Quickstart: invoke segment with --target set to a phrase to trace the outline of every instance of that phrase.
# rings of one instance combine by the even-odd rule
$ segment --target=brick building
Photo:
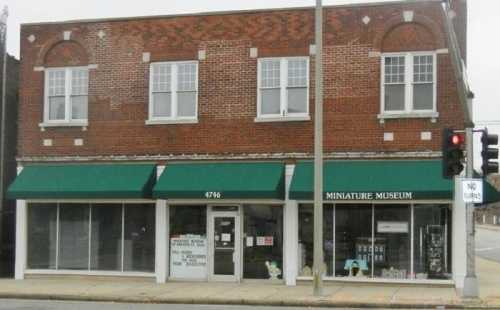
[[[262,279],[293,284],[311,279],[312,257],[312,172],[314,96],[314,8],[284,9],[61,22],[21,25],[21,93],[19,120],[18,165],[20,174],[8,192],[18,203],[16,279],[35,274],[69,274],[154,277],[161,283],[171,279],[228,280]],[[325,220],[324,227],[325,275],[328,280],[359,278],[407,282],[462,284],[465,271],[463,237],[452,228],[464,226],[463,210],[453,210],[453,181],[442,179],[440,159],[441,129],[465,127],[451,62],[440,1],[429,0],[325,7],[324,12],[324,82]],[[458,36],[465,52],[465,1],[454,1]]]
[[[4,180],[0,183],[5,193],[9,184],[16,178],[16,156],[17,126],[18,90],[18,84],[19,62],[15,57],[8,55],[6,71],[7,72],[6,89],[6,103],[5,112],[6,121],[4,130],[5,146],[4,162],[0,163],[4,169]],[[0,241],[1,245],[0,250],[0,276],[11,276],[13,272],[14,261],[15,219],[15,201],[5,199],[1,202],[0,217]],[[0,78],[2,74],[0,70]]]

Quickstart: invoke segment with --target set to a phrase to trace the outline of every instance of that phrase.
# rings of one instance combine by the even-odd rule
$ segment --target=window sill
[[[254,122],[258,123],[263,122],[281,122],[300,121],[310,121],[312,117],[308,116],[289,116],[287,117],[256,117],[254,120]]]
[[[196,124],[198,123],[198,119],[176,119],[174,120],[146,120],[145,123],[147,125],[157,125],[176,124]]]
[[[88,122],[82,121],[84,122],[69,122],[53,123],[47,122],[39,123],[39,127],[40,127],[42,131],[46,128],[49,127],[82,127],[82,130],[86,130],[86,127],[88,127]]]
[[[380,123],[384,123],[386,119],[395,119],[414,118],[430,118],[432,122],[435,122],[438,117],[439,117],[439,113],[437,112],[413,112],[405,113],[407,112],[404,112],[400,113],[382,113],[377,115],[377,117],[380,121]]]

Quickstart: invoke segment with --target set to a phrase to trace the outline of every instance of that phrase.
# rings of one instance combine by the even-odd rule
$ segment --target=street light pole
[[[315,88],[314,146],[314,242],[313,283],[315,296],[321,296],[323,292],[323,280],[322,278],[324,261],[323,258],[323,92],[322,51],[323,47],[322,40],[322,0],[316,0],[315,19]]]

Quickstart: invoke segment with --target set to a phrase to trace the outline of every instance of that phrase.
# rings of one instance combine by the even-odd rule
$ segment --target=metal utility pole
[[[5,167],[6,165],[5,160],[6,136],[5,132],[6,126],[5,124],[6,120],[6,86],[7,58],[7,25],[8,9],[6,5],[0,17],[0,29],[3,48],[2,47],[3,57],[2,80],[2,97],[1,104],[0,147],[0,243],[2,240],[2,234],[3,228],[2,223],[5,198],[5,193],[4,189],[5,185]]]
[[[453,24],[451,11],[450,0],[442,0],[443,13],[445,18],[445,26],[450,54],[455,77],[457,84],[459,101],[460,101],[464,115],[464,124],[466,128],[466,161],[466,178],[473,178],[473,138],[474,128],[472,102],[474,96],[468,83],[468,79],[465,65]],[[479,297],[479,288],[477,278],[475,274],[475,237],[473,213],[474,204],[470,203],[466,203],[466,234],[467,238],[466,242],[467,246],[466,253],[467,253],[466,274],[462,296],[470,298],[475,298]]]
[[[315,19],[315,48],[316,52],[315,63],[315,90],[314,147],[314,249],[313,276],[314,296],[321,296],[323,292],[323,267],[324,263],[323,254],[323,91],[322,52],[323,48],[322,39],[322,0],[316,0]]]

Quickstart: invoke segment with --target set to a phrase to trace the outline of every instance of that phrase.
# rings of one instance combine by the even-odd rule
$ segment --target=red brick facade
[[[22,158],[36,156],[152,155],[186,154],[313,153],[313,121],[301,121],[256,123],[257,95],[257,58],[250,58],[250,47],[258,47],[258,57],[274,56],[309,55],[309,45],[314,43],[314,10],[310,8],[202,15],[125,19],[116,20],[23,25],[21,31],[21,63],[18,155]],[[324,33],[324,74],[325,152],[381,152],[440,151],[440,131],[444,127],[463,128],[463,120],[449,54],[444,53],[437,56],[437,104],[439,116],[434,123],[429,119],[388,119],[383,123],[376,117],[380,112],[380,52],[436,50],[447,48],[439,0],[417,3],[329,7],[325,8]],[[199,61],[198,124],[147,125],[149,62],[143,62],[143,52],[151,53],[151,61],[197,60],[199,50],[206,50],[206,59]],[[89,113],[87,130],[65,127],[40,129],[39,124],[43,121],[44,73],[33,68],[79,65],[95,64],[98,68],[89,70]],[[310,56],[310,116],[314,117],[314,56]],[[432,131],[432,141],[421,141],[421,131]],[[403,11],[413,11],[413,21],[404,22]],[[394,141],[383,141],[384,132],[394,132]],[[71,31],[70,41],[63,41],[63,31]],[[53,146],[43,146],[42,139],[53,139]],[[84,146],[74,146],[73,140],[83,138]],[[369,16],[369,23],[362,22],[365,16]],[[32,35],[35,41],[26,39]]]

